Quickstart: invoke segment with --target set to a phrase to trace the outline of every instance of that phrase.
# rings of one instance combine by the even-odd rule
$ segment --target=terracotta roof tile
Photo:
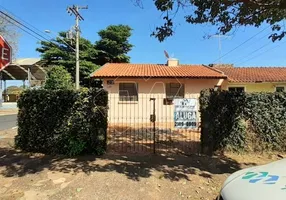
[[[233,67],[216,67],[214,68],[224,73],[228,78],[230,82],[282,82],[286,81],[286,67],[245,67],[241,68]]]
[[[152,77],[157,78],[162,77],[193,78],[225,78],[227,77],[215,69],[210,68],[202,65],[182,65],[174,67],[168,66],[161,64],[141,64],[119,63],[107,63],[99,69],[94,72],[91,76],[96,78],[115,77]]]

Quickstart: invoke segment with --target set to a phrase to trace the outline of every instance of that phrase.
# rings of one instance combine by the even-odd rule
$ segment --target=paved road
[[[0,116],[0,130],[3,130],[10,129],[17,126],[17,115],[15,114],[13,115],[8,115]]]

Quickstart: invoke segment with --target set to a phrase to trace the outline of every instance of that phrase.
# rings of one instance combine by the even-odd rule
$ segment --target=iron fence
[[[187,119],[183,122],[176,122],[175,105],[173,100],[167,99],[162,95],[140,94],[137,99],[134,99],[127,101],[119,97],[118,94],[109,94],[108,131],[108,151],[113,152],[146,153],[177,153],[192,154],[200,152],[200,140],[199,119],[198,106],[196,107],[195,120],[188,121],[188,116],[190,112],[186,111],[178,114],[184,118],[185,114]],[[198,96],[192,95],[186,95],[185,99],[193,99],[198,105]],[[185,124],[185,128],[181,126]]]

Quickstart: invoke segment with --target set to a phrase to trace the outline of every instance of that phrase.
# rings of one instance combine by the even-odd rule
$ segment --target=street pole
[[[79,63],[79,39],[80,35],[79,24],[79,18],[80,17],[76,16],[76,28],[75,26],[76,32],[76,90],[80,89],[79,88],[79,66],[80,68]],[[78,6],[76,6],[76,10],[78,14]]]
[[[67,12],[71,15],[75,15],[76,19],[75,32],[76,30],[76,79],[75,77],[76,85],[76,86],[77,91],[80,87],[79,80],[80,82],[79,72],[80,66],[79,61],[80,63],[79,52],[79,47],[80,31],[79,22],[80,20],[84,20],[84,18],[80,15],[79,10],[82,9],[88,9],[88,6],[86,6],[82,7],[73,5],[72,7],[68,7],[67,10]]]

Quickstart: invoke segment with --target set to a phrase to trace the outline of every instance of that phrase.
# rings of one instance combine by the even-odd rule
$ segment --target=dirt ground
[[[144,154],[145,153],[152,153],[153,151],[154,132],[152,123],[132,123],[128,124],[109,124],[108,129],[108,146],[109,152],[134,153]],[[195,154],[200,152],[200,132],[196,129],[197,130],[181,129],[173,129],[170,127],[174,127],[174,123],[156,123],[155,134],[156,147],[156,152],[163,153],[167,151],[180,152],[187,155],[190,154]]]
[[[199,155],[188,156],[178,155],[150,155],[146,156],[134,155],[114,155],[108,154],[101,157],[89,156],[78,157],[73,159],[69,158],[50,156],[39,154],[22,153],[13,148],[13,140],[17,130],[0,131],[0,199],[22,199],[42,200],[49,199],[101,199],[99,200],[116,199],[132,200],[137,199],[172,199],[213,200],[217,195],[223,182],[229,174],[239,169],[269,162],[279,159],[274,155],[241,155],[229,154],[225,156],[215,157],[211,157]]]

